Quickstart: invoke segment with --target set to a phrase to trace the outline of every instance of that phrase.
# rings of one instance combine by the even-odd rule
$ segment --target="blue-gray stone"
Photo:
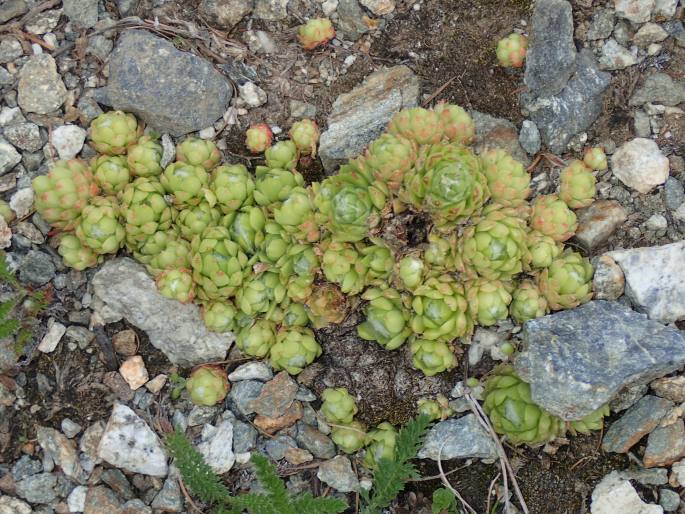
[[[606,452],[626,453],[646,435],[656,428],[660,421],[674,405],[671,401],[651,395],[647,395],[642,398],[623,415],[610,426],[605,435],[602,442],[602,447]]]
[[[264,449],[269,456],[275,461],[278,461],[284,458],[286,451],[290,448],[297,448],[297,443],[292,437],[285,435],[279,435],[274,438],[267,440],[264,445]]]
[[[535,123],[529,120],[524,120],[519,133],[519,142],[521,146],[528,154],[533,155],[539,151],[541,146],[541,140],[539,131]]]
[[[474,414],[468,414],[457,419],[452,418],[438,423],[429,430],[424,445],[418,453],[419,458],[429,458],[433,460],[448,460],[458,458],[468,458],[491,459],[497,458],[497,450],[494,441],[478,421]]]
[[[559,312],[530,321],[524,325],[521,335],[526,348],[516,359],[514,365],[521,378],[530,384],[532,399],[549,412],[566,420],[580,419],[607,403],[626,386],[650,381],[678,369],[685,364],[685,337],[681,331],[665,326],[616,302],[593,301],[577,308]]]
[[[234,384],[228,396],[228,404],[231,409],[232,410],[244,416],[254,413],[254,410],[251,406],[251,402],[259,396],[264,385],[263,383],[255,380],[245,380]]]
[[[237,420],[233,422],[233,449],[234,453],[244,453],[250,451],[255,447],[257,436],[257,430],[250,425]]]
[[[155,129],[175,135],[181,135],[208,127],[224,115],[233,92],[227,80],[209,62],[190,53],[177,50],[171,42],[141,30],[128,30],[121,35],[116,47],[110,58],[109,66],[110,74],[106,94],[107,101],[114,108],[134,113]]]

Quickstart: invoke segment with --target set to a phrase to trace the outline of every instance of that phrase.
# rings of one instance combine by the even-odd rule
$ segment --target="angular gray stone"
[[[55,275],[56,270],[51,258],[45,253],[35,250],[31,250],[22,260],[19,266],[19,277],[20,281],[37,286],[43,285],[50,281]]]
[[[16,498],[9,496],[2,495],[0,498],[0,512],[4,514],[31,514],[34,512],[28,504]]]
[[[270,367],[265,363],[261,361],[252,361],[239,366],[227,376],[231,383],[246,380],[252,380],[267,381],[273,379],[273,373]]]
[[[535,7],[531,20],[531,28],[527,54],[524,81],[532,95],[545,97],[555,95],[564,88],[575,70],[576,50],[573,38],[574,29],[571,4],[565,0],[539,0],[535,2]]]
[[[663,192],[664,203],[669,210],[677,210],[685,201],[685,193],[682,183],[673,177],[669,177],[665,182]]]
[[[338,19],[338,23],[336,27],[345,38],[350,40],[355,41],[364,34],[369,31],[369,27],[364,21],[364,13],[357,0],[339,0],[336,12]]]
[[[649,21],[650,17],[655,6],[655,0],[614,0],[614,5],[617,16],[627,19],[634,23],[643,23]]]
[[[254,15],[257,18],[271,21],[275,21],[285,19],[287,16],[287,7],[290,0],[255,0]]]
[[[664,426],[660,426],[655,429],[649,434],[643,458],[644,467],[666,466],[670,465],[682,458],[685,453],[685,426],[682,419],[678,418],[671,424]]]
[[[600,70],[592,52],[585,48],[578,54],[575,64],[575,72],[562,91],[553,96],[545,97],[537,97],[530,93],[522,94],[521,99],[525,107],[529,111],[531,120],[536,123],[540,131],[543,142],[552,152],[559,153],[563,152],[572,136],[586,130],[597,118],[603,109],[603,96],[611,80],[611,75]]]
[[[258,433],[251,425],[238,421],[233,421],[233,428],[234,432],[233,437],[233,451],[237,454],[247,452],[254,449]]]
[[[58,431],[52,428],[39,426],[37,429],[37,440],[39,444],[43,449],[62,470],[65,475],[70,478],[81,484],[85,483],[88,475],[83,469],[80,463],[75,443]]]
[[[221,334],[208,331],[201,318],[199,308],[194,304],[185,304],[163,297],[158,291],[154,281],[147,273],[144,267],[128,258],[109,260],[94,276],[92,281],[94,294],[112,310],[127,319],[130,323],[146,332],[152,344],[164,353],[171,362],[185,366],[190,366],[210,361],[223,360],[234,339],[232,334],[228,333]]]
[[[251,12],[254,6],[254,0],[202,0],[198,8],[200,12],[211,22],[225,29],[232,29],[244,17]]]
[[[515,125],[510,121],[504,118],[495,117],[488,114],[474,110],[470,112],[475,125],[476,139],[474,150],[480,154],[486,150],[495,148],[507,151],[512,157],[525,165],[529,162],[529,158],[519,142],[518,132]]]
[[[586,36],[588,40],[596,40],[608,38],[612,33],[614,25],[614,12],[610,9],[600,9],[593,15],[590,26],[588,29]]]
[[[669,106],[675,106],[685,101],[685,83],[674,79],[666,73],[656,73],[647,77],[642,86],[636,89],[629,101],[629,105],[634,106],[640,106],[646,103],[654,103]]]
[[[216,473],[220,475],[229,471],[235,462],[235,455],[233,451],[233,423],[229,420],[224,420],[215,427],[208,424],[203,427],[202,435],[202,439],[197,448],[203,455],[207,463]]]
[[[51,473],[40,473],[25,478],[16,483],[16,492],[19,497],[31,503],[44,504],[52,502],[57,496],[57,478],[55,474]]]
[[[0,175],[12,170],[21,160],[21,156],[12,145],[8,143],[4,140],[0,139]]]
[[[490,436],[480,424],[474,414],[470,413],[458,419],[453,418],[438,423],[429,430],[424,445],[418,453],[418,457],[424,459],[428,458],[437,461],[439,457],[442,461],[459,458],[497,459],[497,451],[495,443]]]
[[[330,459],[335,456],[336,452],[335,446],[330,438],[311,426],[298,422],[297,426],[298,430],[296,439],[301,447],[311,452],[314,457],[322,459]]]
[[[624,69],[637,63],[637,52],[633,53],[621,45],[613,39],[607,40],[602,48],[602,54],[599,60],[600,67],[605,70],[617,70]]]
[[[5,0],[2,5],[0,9],[0,24],[3,24],[11,19],[26,13],[28,10],[28,6],[25,0]]]
[[[328,129],[321,134],[319,154],[327,173],[333,173],[338,165],[360,154],[370,142],[379,136],[385,129],[392,116],[399,110],[417,105],[419,92],[419,79],[408,67],[402,65],[377,71],[368,76],[362,84],[354,88],[351,92],[340,95],[334,103],[328,121]]]
[[[38,54],[30,57],[19,72],[18,95],[17,101],[20,107],[26,112],[45,114],[55,111],[61,107],[67,97],[67,90],[57,69],[54,58],[47,54]]]
[[[660,489],[659,494],[659,505],[663,508],[665,512],[672,512],[677,511],[681,503],[681,499],[679,494],[673,490],[667,489]]]
[[[597,200],[588,207],[577,212],[578,220],[578,228],[575,235],[575,239],[585,251],[591,253],[605,243],[617,228],[627,220],[627,213],[620,203],[614,200]]]
[[[178,51],[171,42],[153,35],[146,31],[128,30],[121,35],[109,63],[109,80],[106,90],[106,99],[112,107],[136,114],[152,127],[161,132],[167,132],[178,136],[208,127],[223,115],[233,92],[225,78],[208,62],[190,53]]]
[[[33,123],[18,123],[6,127],[3,131],[3,135],[10,143],[16,147],[29,152],[35,152],[41,149],[43,145],[43,143],[38,126]]]
[[[268,439],[264,445],[266,453],[274,460],[278,461],[283,459],[286,451],[290,448],[297,448],[297,442],[292,437],[285,435],[278,435],[272,439]]]
[[[629,481],[621,477],[619,471],[612,471],[596,486],[592,493],[591,514],[663,514],[663,510],[660,506],[647,504],[640,497],[635,489]]]
[[[667,323],[679,320],[685,319],[685,240],[667,245],[614,251],[607,254],[616,261],[623,271],[626,282],[626,294],[634,305],[642,311],[647,313],[650,319]]]
[[[98,0],[63,0],[63,11],[64,13],[76,27],[85,28],[93,27],[98,22]]]
[[[520,334],[527,348],[516,358],[514,365],[521,378],[530,384],[532,400],[551,413],[566,420],[580,419],[611,400],[619,391],[628,385],[647,382],[671,372],[685,364],[685,336],[679,331],[662,325],[615,302],[596,300],[574,309],[559,312],[526,322]]]
[[[344,456],[339,455],[327,461],[321,463],[316,476],[323,482],[335,489],[341,492],[355,492],[359,491],[359,481],[352,468],[349,458]]]
[[[152,508],[162,512],[183,512],[183,498],[177,478],[170,478],[165,481],[163,486],[159,493],[155,497],[151,505]]]
[[[656,428],[661,420],[673,406],[673,402],[655,396],[647,395],[640,400],[615,422],[610,425],[602,441],[602,447],[604,451],[620,453],[626,453],[647,434]]]
[[[528,154],[533,155],[539,151],[541,146],[541,140],[539,131],[535,123],[529,120],[523,120],[519,135],[519,142],[521,146]]]
[[[649,192],[659,185],[663,184],[669,176],[669,161],[654,140],[643,138],[636,138],[625,143],[611,156],[611,172],[628,187],[644,194]]]

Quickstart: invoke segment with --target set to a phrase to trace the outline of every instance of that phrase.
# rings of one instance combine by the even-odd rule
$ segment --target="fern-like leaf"
[[[314,497],[308,493],[304,493],[292,499],[292,507],[293,511],[302,514],[338,514],[344,512],[348,506],[343,500],[331,497]]]
[[[8,320],[0,321],[0,339],[11,336],[18,332],[20,328],[20,322],[15,319],[10,319]]]
[[[185,483],[192,492],[203,501],[209,503],[227,503],[230,499],[230,493],[220,481],[211,468],[205,461],[202,455],[182,432],[177,431],[166,437],[166,444],[175,461],[175,465],[180,471]]]
[[[10,270],[8,264],[6,260],[6,256],[4,252],[0,252],[0,282],[4,282],[8,283],[12,285],[17,285],[17,280],[13,273]]]
[[[424,415],[420,415],[407,423],[400,431],[397,437],[394,460],[382,459],[379,463],[374,475],[373,488],[369,491],[362,490],[361,494],[366,504],[362,514],[378,514],[393,501],[404,488],[407,481],[418,476],[415,466],[409,461],[415,458],[424,441],[429,426],[431,422],[430,418]]]
[[[274,504],[283,508],[283,514],[291,511],[288,507],[288,494],[284,482],[280,479],[274,466],[265,456],[258,453],[254,453],[251,459],[255,467],[255,472],[258,479],[272,500]]]
[[[277,505],[271,496],[252,493],[238,496],[231,497],[231,505],[241,511],[245,510],[252,514],[290,514],[287,503],[283,509],[283,505]]]

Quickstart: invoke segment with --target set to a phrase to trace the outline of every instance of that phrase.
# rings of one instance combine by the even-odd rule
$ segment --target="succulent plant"
[[[387,349],[392,350],[399,348],[412,333],[409,324],[410,314],[404,303],[402,296],[395,289],[387,288],[369,288],[362,294],[362,298],[368,301],[364,311],[367,319],[357,327],[358,335],[363,339],[376,342]]]
[[[443,394],[438,394],[435,399],[429,399],[425,398],[418,401],[417,408],[417,412],[420,416],[422,414],[427,416],[434,421],[447,419],[455,412],[449,405],[448,399]]]
[[[157,252],[152,255],[147,264],[148,271],[155,277],[165,270],[172,269],[190,269],[190,245],[186,240],[173,238],[167,238],[163,247]],[[140,249],[143,251],[144,247]]]
[[[287,199],[293,189],[304,185],[304,181],[302,175],[297,172],[279,168],[272,168],[261,166],[256,167],[256,178],[254,196],[255,202],[261,206],[267,206],[281,202]]]
[[[530,263],[533,268],[544,268],[549,267],[554,259],[562,253],[563,249],[562,244],[556,241],[552,238],[537,231],[530,231],[527,236],[527,243],[531,259]]]
[[[363,266],[367,269],[366,282],[368,284],[386,285],[388,277],[392,273],[395,261],[392,251],[378,238],[370,238],[373,244],[364,247],[360,242],[357,245],[362,261]]]
[[[364,425],[357,421],[353,421],[346,425],[340,425],[331,428],[331,438],[336,445],[344,452],[348,454],[353,454],[362,448],[366,442],[367,436]]]
[[[285,370],[292,375],[296,375],[303,371],[305,367],[312,363],[315,359],[321,355],[322,349],[316,340],[312,331],[308,328],[296,327],[290,327],[286,329],[281,329],[276,336],[276,342],[271,349],[270,356],[270,360],[272,367],[276,370]]]
[[[457,364],[457,359],[454,353],[450,349],[447,343],[443,341],[420,339],[416,338],[411,342],[410,347],[414,367],[420,370],[427,376],[432,376],[454,368]]]
[[[176,161],[183,162],[195,166],[200,166],[209,172],[218,165],[221,159],[221,153],[212,141],[189,137],[176,146]]]
[[[235,329],[235,319],[237,315],[237,311],[234,305],[229,301],[217,301],[215,302],[208,302],[204,304],[201,312],[204,323],[209,330],[214,332],[223,333],[231,331]]]
[[[133,176],[146,177],[158,176],[162,173],[161,161],[163,153],[163,148],[153,136],[141,136],[137,142],[128,148],[127,157],[127,161],[130,172]]]
[[[284,326],[289,327],[297,326],[304,327],[308,325],[310,320],[305,306],[301,303],[291,302],[284,311],[283,316],[283,320],[282,322]]]
[[[178,233],[175,227],[170,229],[158,231],[149,236],[141,243],[134,246],[126,242],[128,249],[139,262],[146,265],[149,271],[153,276],[157,276],[164,269],[151,268],[149,265],[153,258],[160,254],[164,251],[171,242],[179,239]],[[189,268],[188,262],[184,262],[183,265],[166,267],[165,269],[176,268]]]
[[[526,37],[520,34],[514,33],[500,40],[497,45],[496,54],[501,66],[518,68],[522,67],[527,51],[528,42]]]
[[[563,433],[563,424],[558,418],[547,412],[533,402],[530,392],[530,385],[520,379],[514,372],[512,366],[502,366],[496,370],[485,383],[484,409],[497,433],[505,436],[514,445],[525,443],[532,446],[543,444],[552,440]]]
[[[264,151],[267,168],[271,168],[289,170],[293,170],[297,163],[299,157],[296,145],[291,140],[284,140],[276,143]]]
[[[591,431],[603,429],[604,424],[603,419],[610,414],[609,404],[606,404],[579,420],[571,421],[567,422],[568,429],[575,435],[579,433],[588,435]]]
[[[122,245],[125,235],[124,226],[119,222],[120,210],[115,200],[109,197],[94,197],[83,210],[79,223],[76,227],[75,233],[82,243],[98,254],[116,253]]]
[[[466,145],[472,142],[475,136],[475,123],[469,114],[461,107],[457,105],[441,102],[436,105],[434,111],[438,114],[444,135],[448,142]]]
[[[255,254],[262,243],[264,239],[264,229],[266,221],[266,217],[264,212],[260,207],[254,206],[245,206],[232,216],[232,220],[228,226],[229,232],[233,241],[239,244],[243,251],[250,256]]]
[[[278,269],[282,282],[287,284],[287,294],[290,299],[297,302],[303,302],[312,295],[312,286],[316,273],[320,267],[319,259],[313,247],[303,244],[294,244],[287,249],[287,253],[278,261],[276,266]]]
[[[316,18],[308,20],[304,25],[299,27],[297,36],[298,40],[305,50],[312,50],[316,47],[324,45],[335,37],[335,31],[330,20],[326,18]]]
[[[232,241],[228,229],[221,227],[210,227],[191,241],[191,264],[199,298],[206,300],[220,300],[234,295],[242,284],[245,276],[248,259],[238,244]]]
[[[206,170],[201,166],[190,164],[180,161],[168,165],[160,176],[160,181],[166,191],[174,197],[174,203],[181,207],[193,206],[198,204],[203,200],[212,198],[213,194],[208,198],[209,191],[208,186],[209,176]]]
[[[229,391],[230,387],[225,370],[219,367],[210,365],[203,365],[192,370],[190,376],[186,381],[186,387],[194,404],[204,406],[213,406],[223,401]]]
[[[415,142],[420,145],[433,144],[437,144],[442,140],[443,136],[442,124],[440,115],[436,112],[419,107],[407,109],[399,111],[391,120],[386,131],[390,134],[401,136]]]
[[[254,124],[250,126],[246,132],[246,140],[245,142],[246,146],[252,153],[257,154],[262,153],[271,146],[273,139],[273,134],[270,128],[267,124],[262,123],[260,124]]]
[[[224,165],[216,167],[211,174],[210,188],[216,199],[217,205],[225,215],[239,210],[241,207],[253,204],[253,194],[255,187],[254,181],[251,175],[245,166],[240,164]]]
[[[202,233],[207,228],[216,225],[221,217],[220,211],[216,208],[211,206],[205,201],[193,206],[189,206],[180,211],[175,221],[175,224],[183,238],[190,241],[197,235]]]
[[[424,261],[415,255],[407,255],[398,261],[396,268],[396,282],[399,287],[412,291],[418,287],[423,281],[425,269],[426,267]]]
[[[134,249],[138,248],[151,236],[157,232],[169,230],[175,216],[175,210],[167,204],[164,195],[164,189],[160,182],[153,178],[139,177],[127,185],[122,192],[120,202],[122,211],[125,217],[125,227],[127,244]]]
[[[310,119],[303,119],[293,123],[289,132],[289,136],[301,155],[310,155],[314,158],[316,155],[316,146],[319,140],[320,132],[317,123]]]
[[[339,285],[342,292],[348,294],[353,295],[359,293],[364,288],[366,275],[368,270],[362,261],[359,254],[352,244],[326,241],[322,246],[323,252],[321,261],[324,274],[329,281]]]
[[[473,329],[473,322],[469,314],[463,286],[450,275],[446,274],[436,277],[431,277],[413,291],[412,309],[414,313],[411,319],[411,327],[414,333],[427,340],[448,342],[471,333]]]
[[[261,243],[258,253],[259,260],[265,263],[272,264],[276,264],[279,260],[285,256],[289,248],[292,244],[292,239],[283,229],[281,225],[273,221],[267,221],[263,227],[264,237]]]
[[[15,213],[7,202],[1,199],[0,200],[0,218],[3,218],[6,223],[8,224],[13,221],[16,217]]]
[[[474,321],[483,326],[489,326],[493,325],[500,320],[506,319],[508,315],[508,307],[512,300],[511,291],[511,284],[497,280],[491,280],[479,278],[468,282],[465,286],[470,315]]]
[[[121,111],[111,111],[100,115],[93,120],[91,124],[89,136],[91,141],[90,144],[97,152],[108,155],[118,155],[125,154],[128,146],[136,142],[142,131],[142,126],[139,126],[136,119],[132,114],[128,114]]]
[[[515,206],[524,203],[530,194],[530,176],[523,165],[502,149],[492,149],[484,151],[480,156],[483,163],[483,172],[486,177],[491,197],[493,201],[505,206]]]
[[[264,319],[258,319],[241,329],[236,338],[236,346],[240,349],[242,353],[251,357],[262,358],[266,357],[269,353],[276,341],[276,327],[275,322]]]
[[[444,237],[437,232],[431,231],[428,236],[428,244],[424,251],[424,260],[426,265],[433,271],[443,273],[456,271],[461,265],[461,261],[457,249],[456,233],[453,233]]]
[[[237,307],[244,313],[249,316],[254,316],[260,314],[265,314],[267,319],[271,319],[271,315],[279,305],[286,298],[286,289],[278,273],[273,271],[267,271],[257,275],[252,275],[246,279],[241,288],[237,291],[235,299]]]
[[[157,288],[162,295],[168,298],[176,300],[182,303],[189,303],[195,298],[195,285],[193,279],[191,270],[187,269],[170,269],[164,271],[157,276],[156,280]]]
[[[376,180],[386,185],[389,191],[394,193],[398,191],[402,184],[404,175],[411,170],[416,159],[418,148],[415,142],[400,136],[389,134],[383,134],[378,138],[370,143],[363,159],[363,164],[371,173]]]
[[[352,423],[354,416],[358,411],[355,400],[343,386],[338,388],[327,388],[322,392],[321,397],[323,402],[321,406],[321,413],[329,423],[346,425]]]
[[[536,198],[532,207],[529,223],[532,229],[550,237],[556,241],[563,242],[573,236],[577,227],[577,220],[576,216],[568,207],[565,202],[555,195],[541,195]]]
[[[573,160],[567,167],[563,169],[560,175],[560,187],[559,198],[565,202],[570,207],[575,209],[589,206],[594,200],[596,193],[596,180],[590,168],[582,161],[578,160]]]
[[[103,155],[97,158],[94,158],[91,164],[95,180],[98,185],[105,194],[110,195],[114,195],[123,190],[130,180],[130,172],[126,158],[122,156],[111,156]]]
[[[547,300],[551,310],[571,309],[592,299],[592,279],[594,270],[588,259],[567,248],[562,255],[553,260],[551,265],[539,274],[537,284],[540,291]]]
[[[382,460],[394,460],[395,456],[395,449],[398,432],[389,422],[384,422],[379,424],[376,428],[367,433],[366,442],[367,447],[365,456],[363,462],[365,466],[372,470],[377,469]]]
[[[306,305],[310,319],[314,328],[319,329],[323,328],[332,323],[339,323],[343,321],[349,312],[349,307],[347,297],[340,289],[337,285],[328,282],[324,282],[312,288],[312,294],[306,301]]]
[[[512,300],[509,308],[511,316],[514,320],[520,323],[543,316],[548,312],[548,306],[547,301],[538,288],[531,280],[524,280],[518,284],[512,295]]]
[[[593,148],[588,148],[585,152],[583,160],[586,165],[592,169],[600,171],[606,170],[608,166],[606,154],[603,148],[599,147],[591,147]]]
[[[56,228],[63,230],[70,230],[74,228],[83,209],[91,198],[97,195],[99,190],[91,171],[85,162],[77,159],[66,161],[57,161],[47,174],[33,178],[32,185],[35,192],[35,206],[42,218]]]
[[[80,241],[78,237],[70,233],[66,233],[61,236],[58,249],[58,252],[64,261],[65,265],[80,271],[98,265],[102,260],[102,256],[96,253],[91,249]]]
[[[287,198],[279,205],[273,209],[273,218],[284,230],[298,241],[311,243],[317,241],[320,236],[320,231],[315,214],[315,207],[311,195],[310,190],[298,186],[291,189]]]

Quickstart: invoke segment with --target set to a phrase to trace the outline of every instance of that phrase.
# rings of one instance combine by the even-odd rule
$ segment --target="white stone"
[[[636,491],[628,480],[621,478],[617,471],[613,471],[602,480],[595,488],[592,494],[591,514],[663,514],[663,508],[657,505],[652,505],[644,503]]]
[[[655,142],[645,138],[635,138],[621,146],[612,156],[612,173],[628,187],[644,194],[665,182],[669,174],[669,160],[663,154]]]
[[[238,86],[240,98],[249,106],[254,107],[259,107],[267,102],[267,94],[257,85],[251,82],[247,82]]]
[[[338,0],[325,0],[322,4],[321,6],[323,13],[325,16],[329,16],[334,12],[335,12],[338,6]]]
[[[127,406],[116,403],[113,408],[112,413],[101,439],[98,449],[98,456],[103,460],[114,466],[134,473],[162,477],[166,476],[168,472],[167,458],[159,438],[137,414]]]
[[[645,226],[650,230],[654,231],[658,231],[665,230],[668,225],[668,221],[663,215],[659,214],[654,214],[646,221]]]
[[[655,23],[646,23],[638,30],[633,39],[634,43],[640,46],[646,46],[652,43],[657,43],[662,41],[668,37],[668,33],[659,25]]]
[[[4,496],[0,496],[0,514],[30,514],[34,512],[28,504],[16,498],[10,496],[6,496],[2,495]]]
[[[685,223],[685,203],[682,203],[674,213],[674,217],[679,221]]]
[[[62,470],[65,475],[78,483],[84,484],[88,476],[84,471],[80,464],[78,453],[75,442],[69,439],[63,434],[53,428],[38,426],[36,432],[36,438],[45,455],[49,456]]]
[[[10,107],[3,107],[0,110],[0,127],[4,127],[9,125],[14,124],[25,122],[25,118],[22,113],[19,107],[8,108]]]
[[[609,70],[617,70],[624,69],[637,63],[637,56],[622,46],[613,39],[609,39],[605,43],[602,49],[602,54],[599,60],[600,66],[602,69]]]
[[[136,390],[147,383],[149,379],[149,375],[142,357],[140,355],[136,355],[129,358],[120,365],[119,372],[132,390]]]
[[[675,15],[678,2],[678,0],[656,0],[655,5],[655,9],[654,11],[656,15],[662,16],[666,18],[671,18]]]
[[[655,43],[653,43],[647,46],[647,53],[649,56],[653,56],[659,54],[661,51],[663,47],[661,44]]]
[[[21,156],[12,145],[3,140],[0,140],[0,174],[4,173],[11,170],[15,166],[21,161]]]
[[[166,383],[167,379],[167,375],[163,374],[160,374],[145,384],[146,387],[151,393],[156,394],[163,388]]]
[[[76,486],[72,491],[67,498],[67,505],[70,513],[74,513],[83,512],[85,508],[86,495],[88,491],[88,487],[84,486]]]
[[[0,216],[0,249],[8,248],[11,244],[12,231],[11,230],[5,221],[3,217]]]
[[[228,375],[229,381],[233,382],[245,380],[254,380],[267,381],[273,378],[273,373],[270,367],[262,361],[253,361],[241,365]]]
[[[9,202],[10,207],[19,219],[23,218],[29,215],[33,207],[34,193],[32,187],[20,189],[13,194]]]
[[[655,7],[655,0],[614,0],[614,5],[617,16],[628,20],[635,23],[643,23],[649,21],[651,14]]]
[[[55,321],[52,317],[48,322],[48,330],[38,346],[38,350],[44,353],[50,353],[54,351],[66,331],[65,325]]]
[[[60,159],[65,160],[73,159],[82,149],[86,138],[86,131],[80,127],[73,125],[63,125],[54,129],[51,134],[50,141],[55,148],[58,154]]]
[[[661,246],[640,248],[608,252],[608,256],[615,260],[622,270],[625,276],[625,293],[637,308],[647,313],[650,318],[665,323],[685,319],[685,253],[685,240]]]
[[[206,140],[214,138],[216,134],[216,130],[212,127],[210,126],[199,131],[198,134],[199,138]]]
[[[203,428],[201,441],[198,445],[198,449],[203,455],[208,465],[218,474],[222,474],[228,472],[233,466],[236,460],[235,455],[232,450],[233,432],[233,426],[231,420],[224,420],[217,427],[207,424]]]
[[[675,487],[685,487],[685,459],[672,465],[671,469],[672,473],[670,480],[671,484]]]

